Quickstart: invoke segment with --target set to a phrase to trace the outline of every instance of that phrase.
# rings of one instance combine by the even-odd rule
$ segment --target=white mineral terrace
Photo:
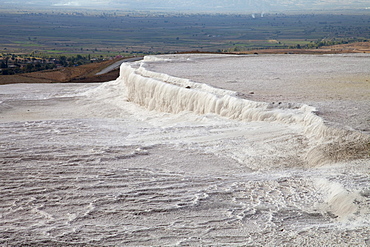
[[[265,55],[261,56],[199,55],[179,55],[150,56],[141,61],[122,64],[120,76],[117,80],[100,84],[21,84],[0,86],[0,185],[1,193],[0,214],[0,245],[65,246],[314,246],[366,246],[370,244],[370,152],[369,147],[370,55]]]

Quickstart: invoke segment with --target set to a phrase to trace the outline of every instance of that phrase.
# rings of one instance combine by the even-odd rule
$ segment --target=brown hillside
[[[95,82],[108,81],[114,79],[118,77],[118,72],[105,74],[105,75],[98,76],[94,75],[104,68],[110,65],[119,60],[120,59],[111,60],[98,63],[94,63],[83,65],[76,67],[69,67],[52,70],[43,71],[28,73],[12,75],[0,75],[0,84],[21,83],[50,83],[73,82]]]

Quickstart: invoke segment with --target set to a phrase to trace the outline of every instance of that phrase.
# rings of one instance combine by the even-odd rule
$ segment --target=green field
[[[285,48],[308,45],[317,43],[321,40],[329,40],[335,42],[344,42],[370,39],[370,15],[316,14],[295,15],[273,14],[267,14],[263,17],[253,18],[249,15],[201,14],[180,14],[166,15],[152,14],[144,15],[140,14],[112,15],[82,15],[75,13],[61,13],[57,14],[37,13],[0,13],[0,52],[39,53],[64,54],[97,54],[106,56],[111,55],[168,53],[182,51],[207,51],[211,52],[224,51],[245,50],[257,48]]]

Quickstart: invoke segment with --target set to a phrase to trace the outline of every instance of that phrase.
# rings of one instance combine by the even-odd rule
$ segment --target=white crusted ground
[[[260,121],[240,119],[227,115],[230,109],[223,105],[223,115],[215,112],[180,111],[172,114],[172,108],[149,111],[145,102],[138,104],[129,101],[141,100],[135,93],[143,88],[129,92],[126,79],[103,84],[24,84],[0,86],[0,192],[0,244],[14,246],[26,245],[37,246],[172,246],[176,245],[205,246],[366,246],[370,244],[369,214],[370,196],[370,161],[367,155],[349,162],[345,157],[357,157],[348,148],[349,138],[332,138],[329,133],[353,134],[342,130],[322,131],[322,123],[317,124],[324,137],[319,139],[305,119],[302,124],[301,114],[306,114],[317,123],[318,119],[308,111],[289,108],[287,104],[274,106],[268,103],[266,109],[253,109],[259,114],[271,116]],[[208,78],[201,73],[212,61],[217,65],[219,59],[203,56],[194,61],[200,70],[199,77]],[[186,62],[159,62],[160,70],[168,67],[173,72],[179,66],[191,73]],[[162,96],[150,104],[154,110],[168,104]],[[319,158],[314,167],[307,161],[324,154],[316,150],[330,151],[324,161]],[[295,120],[290,123],[276,116],[287,116]],[[237,76],[229,67],[223,74]],[[360,134],[361,138],[353,140],[354,146],[367,135]],[[193,84],[184,90],[195,90]],[[339,156],[336,147],[342,148]],[[341,161],[334,162],[333,156]],[[231,100],[238,106],[239,101]],[[234,59],[227,57],[228,63]]]

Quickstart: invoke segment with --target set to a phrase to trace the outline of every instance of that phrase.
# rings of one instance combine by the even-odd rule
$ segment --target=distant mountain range
[[[52,8],[98,8],[102,10],[114,9],[127,10],[153,10],[166,11],[164,10],[201,12],[205,11],[210,12],[268,12],[290,10],[301,10],[305,11],[320,10],[354,9],[368,9],[370,14],[370,4],[369,0],[359,0],[355,1],[341,0],[215,0],[211,1],[207,0],[125,0],[45,0],[30,0],[26,2],[19,0],[10,1],[8,0],[0,0],[0,9],[4,10],[8,7],[19,8],[19,9],[32,7],[37,8],[43,7]]]

